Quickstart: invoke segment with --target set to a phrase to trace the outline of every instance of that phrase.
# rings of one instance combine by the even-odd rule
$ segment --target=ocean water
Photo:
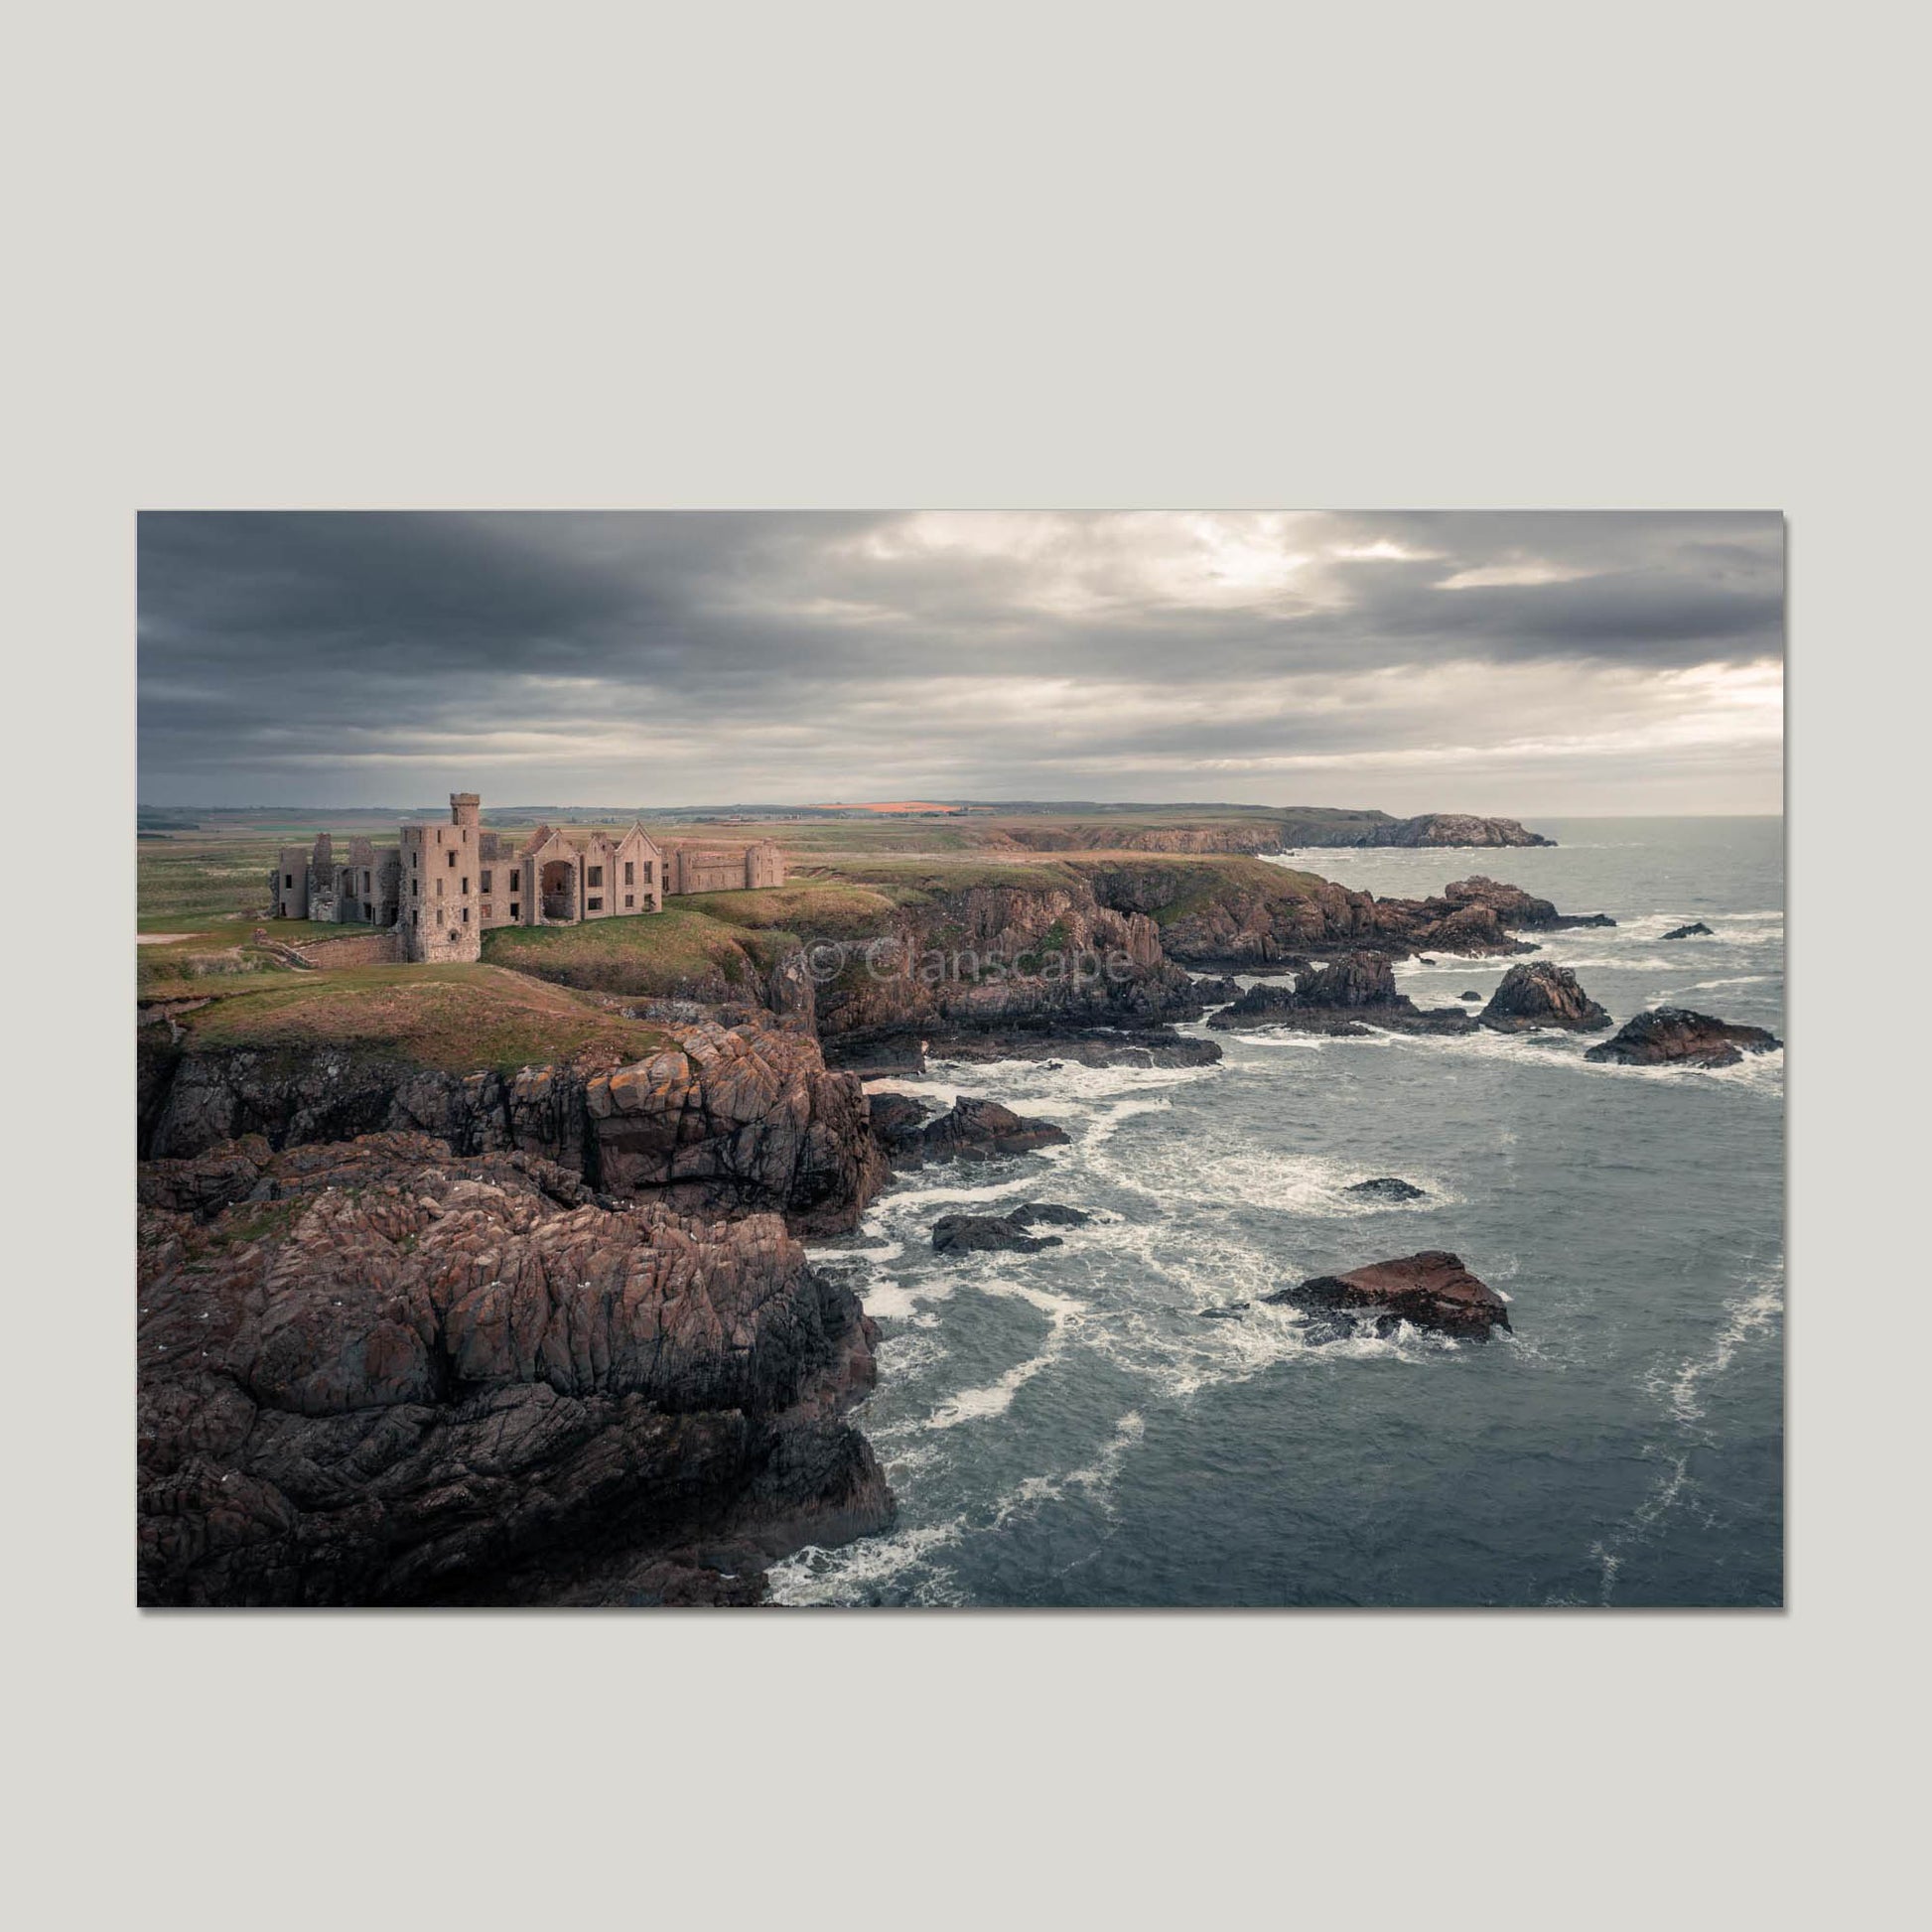
[[[1782,1600],[1783,1053],[1718,1071],[1596,1068],[1582,1054],[1606,1035],[1324,1039],[1259,1032],[1220,1035],[1225,1061],[1203,1070],[953,1065],[873,1086],[929,1095],[985,1094],[1065,1127],[1070,1146],[987,1166],[934,1168],[897,1180],[853,1234],[812,1252],[851,1281],[883,1327],[878,1390],[855,1416],[878,1449],[899,1501],[893,1530],[839,1550],[805,1550],[772,1573],[772,1595],[787,1605],[1775,1605]],[[1377,896],[1420,895],[1481,870],[1617,926],[1532,936],[1621,1022],[1665,1002],[1783,1033],[1782,826],[1780,820],[1540,821],[1559,847],[1488,854],[1322,851],[1295,862]],[[1426,1248],[1449,1248],[1509,1300],[1514,1333],[1472,1343],[1414,1331],[1318,1343],[1296,1311],[1257,1304],[1271,1288]],[[1098,1217],[1036,1255],[935,1256],[928,1230],[941,1212],[1061,1201]],[[1401,964],[1399,984],[1424,1006],[1493,990],[1508,960]],[[1426,1200],[1392,1208],[1352,1199],[1347,1183],[1385,1173],[1425,1186]],[[1717,936],[1665,943],[1663,931],[1697,918]],[[1230,1319],[1202,1317],[1237,1301],[1255,1304]]]

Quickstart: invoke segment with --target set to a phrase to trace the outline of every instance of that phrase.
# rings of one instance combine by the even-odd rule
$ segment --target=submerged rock
[[[1445,1251],[1426,1251],[1373,1264],[1340,1275],[1317,1277],[1262,1297],[1266,1303],[1286,1303],[1321,1311],[1372,1318],[1384,1333],[1400,1321],[1454,1334],[1482,1337],[1495,1328],[1510,1329],[1507,1308],[1501,1297],[1466,1270],[1458,1257]]]
[[[1714,936],[1713,929],[1700,920],[1680,926],[1662,935],[1665,940],[1676,940],[1699,936]]]
[[[1765,1030],[1731,1024],[1682,1008],[1660,1007],[1634,1017],[1610,1040],[1588,1050],[1585,1057],[1590,1061],[1632,1065],[1680,1064],[1715,1068],[1739,1063],[1744,1052],[1761,1053],[1779,1048],[1783,1042]]]
[[[1344,1190],[1350,1194],[1385,1202],[1398,1203],[1427,1198],[1426,1190],[1397,1176],[1381,1176],[1351,1184]]]
[[[1511,1033],[1550,1028],[1590,1032],[1606,1030],[1612,1023],[1609,1013],[1586,994],[1572,970],[1546,962],[1512,965],[1478,1020],[1478,1024],[1493,1031]]]

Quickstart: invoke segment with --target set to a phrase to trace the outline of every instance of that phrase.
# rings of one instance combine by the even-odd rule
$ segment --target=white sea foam
[[[1688,1425],[1700,1421],[1705,1413],[1707,1386],[1728,1368],[1741,1347],[1754,1336],[1767,1332],[1783,1313],[1783,1267],[1781,1262],[1763,1271],[1724,1305],[1725,1319],[1708,1349],[1680,1364],[1668,1382],[1668,1403],[1677,1420]]]
[[[944,1569],[931,1563],[934,1553],[956,1543],[969,1527],[963,1514],[940,1521],[906,1527],[830,1550],[811,1544],[767,1572],[768,1595],[773,1602],[790,1606],[860,1602],[886,1586],[897,1583],[909,1571],[932,1570],[922,1599],[934,1603],[964,1600]]]
[[[1064,1354],[1068,1333],[1086,1314],[1082,1304],[1025,1284],[995,1279],[974,1284],[982,1294],[1025,1301],[1047,1316],[1048,1326],[1044,1342],[1037,1352],[1013,1366],[991,1384],[954,1393],[934,1411],[925,1426],[940,1431],[1004,1414],[1020,1390]]]

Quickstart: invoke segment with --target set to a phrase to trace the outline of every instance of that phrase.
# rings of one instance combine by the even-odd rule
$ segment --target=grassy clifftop
[[[663,1030],[617,1015],[569,991],[487,965],[440,964],[366,967],[277,976],[273,983],[230,992],[181,1019],[190,1048],[255,1047],[270,1050],[336,1047],[453,1072],[502,1070],[594,1053],[631,1060],[650,1055],[666,1043]]]

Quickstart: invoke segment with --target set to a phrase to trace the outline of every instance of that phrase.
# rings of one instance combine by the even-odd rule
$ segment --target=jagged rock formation
[[[1546,962],[1512,965],[1476,1023],[1495,1032],[1514,1033],[1553,1028],[1588,1032],[1606,1030],[1612,1023],[1609,1013],[1586,994],[1572,970]]]
[[[1702,920],[1682,925],[1661,935],[1666,940],[1679,940],[1699,936],[1713,936],[1713,929]]]
[[[427,1132],[465,1155],[518,1149],[560,1163],[609,1192],[652,1192],[691,1213],[782,1211],[800,1232],[835,1232],[851,1225],[884,1178],[858,1079],[826,1068],[817,1044],[804,1033],[760,1018],[728,1028],[709,1020],[676,1030],[666,1050],[633,1066],[552,1064],[459,1075],[342,1046],[146,1049],[150,1155],[183,1157],[254,1133],[278,1149],[386,1131]]]
[[[891,1520],[891,1496],[865,1440],[838,1417],[873,1381],[873,1330],[849,1293],[815,1276],[775,1215],[701,1225],[654,1205],[602,1206],[579,1174],[519,1151],[461,1158],[422,1134],[386,1134],[275,1153],[260,1139],[143,1167],[139,1269],[139,1587],[142,1602],[253,1604],[742,1600],[757,1596],[756,1569],[779,1551],[874,1532]]]
[[[1609,1041],[1589,1049],[1585,1057],[1591,1061],[1640,1066],[1672,1064],[1719,1067],[1739,1063],[1744,1052],[1759,1053],[1779,1048],[1783,1042],[1765,1030],[1731,1024],[1685,1009],[1661,1007],[1633,1017]]]
[[[1003,1216],[954,1214],[940,1217],[931,1228],[931,1245],[936,1252],[955,1253],[1002,1251],[1027,1253],[1064,1244],[1058,1235],[1036,1236],[1028,1231],[1037,1225],[1084,1226],[1092,1217],[1080,1210],[1053,1203],[1028,1203]]]
[[[1511,935],[1518,930],[1556,929],[1575,924],[1614,924],[1606,915],[1565,916],[1551,903],[1517,888],[1478,876],[1449,884],[1442,895],[1425,899],[1379,898],[1310,875],[1257,861],[1233,860],[1211,863],[1117,859],[1067,862],[1088,879],[1102,903],[1155,918],[1169,959],[1220,972],[1286,967],[1313,957],[1365,947],[1404,958],[1421,952],[1475,956],[1526,952],[1535,948]]]
[[[1502,1298],[1466,1270],[1458,1257],[1445,1251],[1429,1251],[1374,1264],[1337,1276],[1317,1277],[1261,1297],[1267,1303],[1289,1303],[1331,1315],[1369,1319],[1379,1332],[1389,1332],[1400,1321],[1459,1335],[1483,1338],[1496,1328],[1510,1329],[1507,1307]]]
[[[917,1167],[928,1162],[991,1159],[1068,1143],[1068,1135],[1050,1123],[1018,1115],[998,1102],[961,1096],[950,1111],[928,1121],[923,1107],[903,1096],[873,1096],[873,1128],[894,1168]]]
[[[1581,915],[1559,913],[1553,902],[1530,894],[1516,886],[1478,875],[1447,885],[1443,897],[1457,907],[1485,906],[1510,930],[1551,930],[1615,926],[1615,919],[1603,913]]]
[[[1469,1016],[1458,1008],[1421,1009],[1396,989],[1391,960],[1383,954],[1358,951],[1299,976],[1291,989],[1272,983],[1256,984],[1231,1005],[1208,1017],[1207,1027],[1228,1032],[1260,1024],[1347,1035],[1360,1034],[1368,1027],[1407,1033],[1467,1033],[1474,1025]]]
[[[1147,916],[1103,905],[1083,881],[1009,884],[982,879],[951,888],[942,875],[864,944],[829,938],[812,941],[842,963],[816,990],[816,1025],[821,1041],[845,1059],[881,1040],[1096,1027],[1130,1028],[1196,1017],[1201,1009],[1186,972],[1164,956],[1159,929]]]
[[[654,1192],[687,1211],[711,1213],[779,1207],[800,1227],[814,1232],[848,1226],[883,1180],[862,1085],[850,1074],[828,1072],[815,1041],[787,1030],[708,1024],[692,1029],[652,1060],[592,1076],[584,1093],[599,1185],[618,1193]]]

